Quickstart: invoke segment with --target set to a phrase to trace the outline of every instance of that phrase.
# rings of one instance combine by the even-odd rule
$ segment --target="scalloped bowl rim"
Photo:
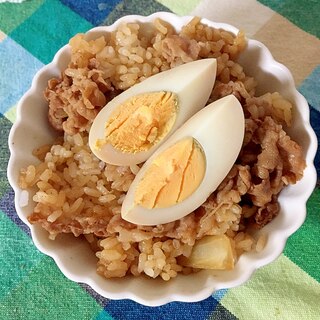
[[[35,246],[43,253],[53,258],[58,267],[65,276],[74,281],[85,283],[92,287],[94,291],[109,299],[130,299],[147,306],[159,306],[173,301],[194,302],[202,300],[213,294],[216,290],[236,287],[246,282],[257,269],[274,261],[282,252],[289,236],[295,232],[304,222],[306,215],[306,202],[311,194],[316,183],[316,171],[313,163],[317,147],[317,139],[309,121],[309,111],[308,104],[304,97],[297,91],[290,71],[283,65],[274,60],[269,50],[259,41],[248,39],[248,45],[259,49],[264,64],[278,71],[278,75],[284,77],[288,92],[300,106],[299,111],[304,132],[310,144],[306,151],[307,166],[302,180],[295,185],[289,187],[289,191],[282,191],[290,198],[291,191],[297,198],[294,208],[298,207],[298,215],[295,216],[296,220],[285,229],[273,230],[274,222],[264,228],[268,234],[271,229],[271,238],[276,245],[270,253],[270,249],[267,255],[249,253],[241,256],[235,269],[242,265],[240,275],[225,279],[226,272],[219,272],[203,271],[191,276],[180,276],[164,284],[156,280],[150,280],[140,277],[128,280],[106,280],[99,281],[95,278],[75,273],[67,264],[63,253],[42,240],[38,237],[39,229],[28,222],[25,209],[20,207],[21,190],[17,182],[17,172],[16,162],[20,155],[16,146],[16,135],[20,128],[26,125],[22,120],[23,109],[29,98],[35,98],[39,93],[38,85],[43,76],[56,74],[59,70],[59,63],[69,50],[68,44],[61,48],[54,57],[53,61],[39,70],[33,79],[31,87],[20,100],[17,107],[17,118],[11,129],[8,142],[11,155],[8,164],[8,179],[15,193],[15,205],[18,216],[30,229]],[[87,35],[113,31],[121,23],[134,21],[149,22],[158,17],[170,22],[176,28],[191,20],[192,16],[179,17],[171,13],[159,12],[148,16],[141,16],[135,15],[125,16],[119,19],[113,25],[93,28],[86,33]],[[237,34],[238,29],[228,24],[222,23],[216,23],[203,18],[202,22],[211,26],[224,29]],[[202,287],[195,292],[183,289],[187,282],[200,278],[202,282]],[[160,294],[145,292],[141,289],[144,285],[154,287],[153,283],[159,284]],[[113,287],[116,281],[126,284],[129,280],[131,292],[124,284],[121,290]],[[303,194],[293,191],[303,184]],[[106,288],[102,283],[110,283],[110,287]],[[173,282],[177,283],[177,290]],[[280,205],[286,205],[285,201]]]

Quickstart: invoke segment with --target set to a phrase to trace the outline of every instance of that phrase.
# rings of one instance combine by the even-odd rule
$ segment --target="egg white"
[[[145,163],[136,176],[129,189],[122,205],[121,212],[122,218],[135,224],[144,225],[153,225],[162,224],[177,220],[187,215],[199,207],[219,185],[229,172],[236,160],[241,149],[243,141],[245,128],[245,121],[242,106],[234,95],[229,95],[214,102],[204,108],[191,118],[181,127],[160,147],[155,152]],[[156,157],[165,150],[186,137],[193,137],[201,146],[205,156],[206,162],[206,168],[204,177],[201,183],[194,193],[183,201],[167,208],[158,208],[148,209],[134,203],[135,191],[140,181],[144,176],[145,172]]]
[[[212,91],[215,80],[217,64],[216,59],[211,58],[194,61],[157,74],[130,88],[117,96],[104,107],[96,117],[91,127],[89,134],[89,145],[93,153],[101,160],[114,165],[131,165],[141,163],[148,159],[157,148],[168,139],[170,135],[194,114],[204,107]],[[178,98],[178,108],[176,120],[169,133],[160,141],[148,150],[135,153],[126,153],[116,149],[109,143],[104,145],[101,149],[94,148],[97,140],[105,138],[105,125],[113,111],[125,101],[130,98],[139,94],[158,91],[169,91],[175,93]]]

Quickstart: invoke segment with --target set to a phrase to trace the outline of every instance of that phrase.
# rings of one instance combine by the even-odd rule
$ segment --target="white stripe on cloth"
[[[206,18],[216,22],[228,23],[244,31],[248,37],[252,37],[275,13],[274,11],[254,0],[214,0],[216,1],[208,0],[202,0],[199,4],[190,14]]]

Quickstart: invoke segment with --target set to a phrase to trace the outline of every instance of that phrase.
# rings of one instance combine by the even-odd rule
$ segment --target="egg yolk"
[[[177,114],[178,97],[175,93],[164,91],[159,92],[153,92],[137,95],[130,98],[116,108],[105,125],[105,139],[98,139],[95,144],[96,149],[101,149],[104,144],[109,143],[116,149],[122,152],[134,153],[148,150],[162,139],[168,134],[175,122]]]
[[[135,194],[135,204],[149,209],[156,208],[165,208],[176,204],[184,200],[194,192],[199,186],[204,177],[206,166],[206,162],[204,153],[198,142],[194,139],[190,137],[180,141],[163,152],[155,158],[138,185]]]

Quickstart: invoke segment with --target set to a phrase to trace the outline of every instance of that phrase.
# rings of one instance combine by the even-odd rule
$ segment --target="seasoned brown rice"
[[[45,94],[49,104],[49,119],[53,127],[62,132],[62,136],[51,145],[38,148],[33,152],[42,162],[38,165],[31,165],[21,170],[20,185],[24,190],[36,185],[37,191],[33,198],[36,205],[28,220],[32,223],[38,223],[48,230],[51,240],[61,233],[72,233],[76,236],[85,235],[97,257],[97,272],[106,278],[145,274],[151,278],[160,277],[166,281],[182,273],[186,274],[198,271],[183,265],[181,258],[189,256],[196,240],[206,235],[218,235],[225,234],[231,239],[237,258],[244,252],[253,250],[262,251],[267,241],[266,234],[256,241],[248,231],[248,226],[261,228],[279,213],[277,197],[283,187],[300,179],[305,165],[300,147],[287,136],[281,126],[291,124],[291,104],[276,93],[268,93],[260,97],[255,96],[256,81],[245,74],[242,66],[235,61],[247,44],[242,31],[237,35],[203,25],[198,18],[193,18],[178,34],[169,23],[156,19],[148,33],[143,33],[138,23],[122,24],[116,31],[89,42],[83,35],[77,35],[70,40],[72,54],[70,64],[59,79],[50,79]],[[218,188],[200,208],[178,221],[151,227],[138,226],[124,221],[120,214],[122,202],[130,185],[141,166],[136,165],[128,167],[107,164],[94,157],[88,146],[88,131],[96,115],[107,102],[120,92],[157,73],[187,62],[213,56],[218,62],[217,79],[209,102],[233,93],[243,105],[246,119],[246,130],[243,148],[236,163],[228,175]],[[273,159],[266,159],[271,150]],[[294,152],[295,161],[288,157]]]

